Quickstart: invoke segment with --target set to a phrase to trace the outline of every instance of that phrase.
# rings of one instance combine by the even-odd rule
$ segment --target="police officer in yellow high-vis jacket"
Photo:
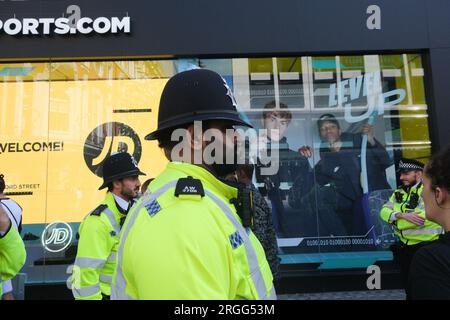
[[[0,282],[13,278],[20,270],[25,263],[26,255],[24,244],[17,230],[13,226],[8,216],[1,205],[0,207]],[[2,287],[0,284],[0,298],[2,295]]]
[[[108,188],[106,196],[102,203],[83,220],[79,228],[79,236],[78,249],[71,280],[73,294],[76,299],[85,300],[93,300],[110,299],[112,277],[116,263],[116,257],[121,226],[139,191],[140,186],[139,175],[145,175],[139,169],[135,160],[129,153],[121,152],[112,155],[105,160],[102,168],[104,182],[99,189]]]
[[[414,159],[410,159],[402,158],[399,162],[398,170],[402,186],[394,191],[388,202],[383,206],[380,215],[383,220],[393,225],[395,234],[399,237],[401,243],[392,246],[392,250],[394,255],[394,259],[399,263],[406,292],[408,297],[409,290],[407,286],[410,266],[413,257],[416,251],[421,247],[433,241],[438,239],[443,230],[441,226],[431,221],[426,219],[424,205],[422,195],[423,186],[422,182],[423,164]]]
[[[236,161],[225,161],[226,156],[234,155],[235,140],[225,134],[227,129],[233,131],[234,125],[250,126],[239,117],[231,90],[221,76],[211,70],[197,69],[179,73],[170,79],[163,90],[159,108],[158,129],[145,138],[149,140],[157,140],[170,161],[165,170],[150,184],[148,193],[141,198],[131,210],[122,229],[116,270],[113,281],[112,299],[276,299],[272,275],[261,244],[250,229],[252,218],[252,199],[250,191],[241,185],[232,185],[219,179],[236,170]],[[215,138],[208,141],[203,137],[206,128]],[[216,161],[206,161],[210,154],[216,157]],[[213,148],[214,139],[215,152],[209,152]]]

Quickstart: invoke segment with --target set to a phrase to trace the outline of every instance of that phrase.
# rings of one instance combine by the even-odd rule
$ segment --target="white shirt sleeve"
[[[7,200],[2,200],[1,204],[4,208],[5,211],[10,219],[12,225],[17,231],[19,226],[22,219],[22,209],[14,200],[10,199],[5,199]]]
[[[8,293],[13,291],[12,284],[11,280],[7,280],[3,282],[2,281],[3,294]]]

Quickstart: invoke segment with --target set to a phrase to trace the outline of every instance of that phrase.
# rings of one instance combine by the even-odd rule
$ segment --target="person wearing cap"
[[[381,219],[393,225],[395,234],[399,237],[400,243],[396,244],[391,247],[394,255],[394,260],[398,262],[403,280],[408,300],[409,298],[409,289],[407,285],[408,278],[411,262],[416,251],[423,246],[428,244],[437,239],[442,232],[442,227],[426,218],[424,204],[422,196],[423,187],[422,178],[424,165],[420,162],[414,159],[401,158],[399,162],[397,171],[402,185],[394,191],[389,200],[382,208],[380,212]]]
[[[368,230],[364,218],[362,203],[363,190],[361,184],[361,165],[360,161],[362,141],[362,136],[366,133],[368,138],[367,151],[367,168],[369,192],[376,190],[390,189],[386,176],[386,169],[393,164],[385,148],[375,139],[372,126],[368,124],[364,125],[361,133],[342,132],[339,121],[331,114],[322,114],[317,122],[320,137],[322,141],[320,152],[320,161],[315,165],[314,170],[317,183],[321,186],[329,186],[335,190],[335,212],[342,222],[346,234],[333,234],[338,236],[361,235],[366,234]],[[312,157],[311,147],[304,146],[298,150],[303,156]]]
[[[26,258],[26,252],[24,244],[18,232],[14,227],[10,219],[3,206],[0,206],[0,282],[12,279],[20,270],[24,265]],[[2,296],[2,287],[0,284],[0,296]]]
[[[103,183],[98,190],[107,189],[107,195],[100,205],[86,216],[81,223],[78,232],[79,238],[77,254],[72,273],[72,292],[76,300],[96,300],[109,299],[111,292],[111,282],[116,263],[116,258],[121,227],[129,210],[132,206],[139,193],[140,187],[139,175],[146,175],[140,171],[134,158],[129,153],[121,152],[112,155],[105,159],[102,167]]]
[[[237,161],[226,161],[226,155],[235,155],[236,141],[225,132],[238,125],[252,127],[242,120],[237,112],[235,100],[230,89],[223,78],[215,72],[204,69],[195,69],[176,74],[165,84],[160,101],[157,130],[147,135],[146,140],[157,140],[169,161],[165,170],[152,181],[146,194],[141,197],[128,215],[123,228],[119,245],[117,265],[113,280],[112,299],[267,299],[276,297],[273,285],[273,277],[262,246],[250,228],[252,207],[251,194],[243,191],[242,187],[222,179],[236,170]],[[208,161],[208,149],[214,144],[217,161]],[[205,138],[208,132],[215,132],[213,142]],[[183,141],[173,137],[182,134]],[[200,120],[202,128],[196,130]]]

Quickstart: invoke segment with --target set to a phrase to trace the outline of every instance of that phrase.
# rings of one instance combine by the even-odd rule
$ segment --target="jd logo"
[[[131,154],[138,164],[141,157],[142,148],[140,140],[135,131],[130,127],[122,123],[116,122],[109,122],[101,125],[94,129],[89,135],[86,140],[84,148],[84,156],[85,162],[89,169],[95,174],[100,177],[102,177],[102,164],[105,159],[112,154],[118,152],[127,152]]]
[[[72,240],[73,233],[71,227],[67,223],[58,221],[50,224],[45,228],[41,238],[42,244],[44,248],[48,251],[53,252],[58,252],[62,251],[68,247]]]

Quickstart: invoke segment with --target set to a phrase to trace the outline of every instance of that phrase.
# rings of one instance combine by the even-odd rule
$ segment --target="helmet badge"
[[[227,90],[226,95],[230,98],[233,105],[233,106],[237,108],[237,104],[234,96],[230,88],[224,78],[222,77],[223,82],[225,87]]]

